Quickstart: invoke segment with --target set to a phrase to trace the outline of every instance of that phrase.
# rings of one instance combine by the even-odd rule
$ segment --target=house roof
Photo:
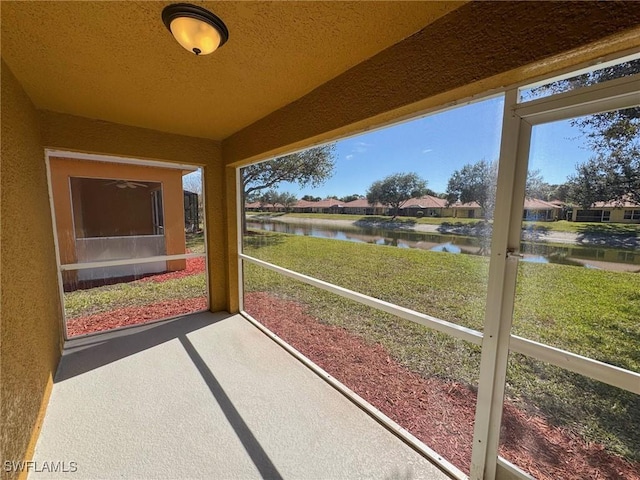
[[[640,207],[640,204],[631,201],[627,199],[617,201],[613,200],[606,202],[596,202],[592,204],[592,208],[636,208]]]
[[[402,208],[446,208],[446,200],[434,196],[426,195],[427,196],[416,198],[411,198],[404,204]]]
[[[341,201],[334,199],[324,199],[326,200],[314,201],[299,200],[294,206],[296,208],[328,208],[337,205],[342,205]]]
[[[37,108],[172,133],[221,140],[303,96],[352,67],[406,38],[462,5],[465,1],[397,2],[322,1],[314,2],[196,2],[221,18],[229,29],[229,42],[211,55],[197,57],[185,51],[173,38],[162,22],[161,13],[168,1],[90,2],[57,2],[2,2],[2,56]]]
[[[538,199],[532,198],[526,198],[524,202],[524,209],[538,210],[561,209],[561,206],[556,204]]]
[[[342,207],[355,208],[373,208],[375,207],[371,205],[370,205],[366,198],[359,198],[361,199],[356,199],[349,202],[344,203]],[[376,203],[375,208],[382,208],[384,207],[381,203]]]
[[[311,207],[317,202],[315,202],[304,200],[298,200],[294,207],[300,208],[304,208]]]
[[[311,202],[314,204],[311,206],[316,207],[323,208],[327,208],[335,206],[340,206],[344,204],[338,200],[334,199],[325,199],[317,202]]]
[[[454,208],[473,209],[481,209],[480,205],[476,202],[472,202],[462,203],[457,202],[450,207]]]

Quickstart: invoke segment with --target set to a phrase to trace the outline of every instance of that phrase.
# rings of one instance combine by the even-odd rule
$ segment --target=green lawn
[[[284,216],[292,218],[315,219],[340,220],[347,220],[355,222],[360,221],[372,223],[391,223],[393,218],[389,216],[363,215],[341,214],[301,213],[276,213],[270,215],[273,217]],[[475,224],[479,221],[478,219],[456,218],[448,218],[426,217],[419,218],[415,217],[396,217],[393,221],[393,223],[420,224],[428,224],[439,225],[444,222],[467,223]],[[269,216],[269,214],[261,213],[260,216]],[[252,211],[249,215],[256,215]]]
[[[173,279],[162,282],[149,281],[145,282],[129,282],[64,293],[65,315],[67,319],[82,316],[106,312],[120,308],[146,305],[160,301],[192,298],[206,296],[206,274],[202,273],[177,279]]]
[[[205,253],[205,246],[204,244],[205,240],[204,236],[204,232],[197,233],[188,233],[185,235],[186,241],[186,247],[189,253]]]
[[[245,253],[316,278],[481,331],[483,323],[488,261],[486,257],[394,248],[282,234],[258,234],[250,237]],[[635,371],[640,371],[638,341],[640,334],[640,274],[608,272],[564,265],[521,263],[513,333]],[[342,326],[370,341],[379,342],[386,346],[395,358],[416,372],[476,384],[479,365],[479,348],[434,332],[426,328],[286,278],[245,262],[245,285],[247,291],[265,291],[306,304],[310,314],[324,322]],[[555,424],[576,430],[588,438],[605,442],[614,451],[640,461],[640,418],[634,412],[640,411],[638,396],[589,380],[584,377],[513,354],[507,386],[510,397],[535,413],[540,411]]]
[[[523,227],[552,231],[565,232],[580,234],[598,234],[617,235],[640,236],[640,224],[604,223],[572,222],[562,220],[554,222],[523,222]]]
[[[551,231],[581,234],[602,234],[615,235],[640,236],[640,224],[595,223],[577,222],[571,222],[562,220],[554,222],[523,222],[523,228],[545,231]],[[247,216],[268,217],[282,217],[308,219],[345,220],[356,222],[375,223],[384,228],[384,223],[391,223],[391,216],[370,216],[342,214],[298,213],[277,213],[271,214],[263,212],[250,212]],[[455,224],[478,224],[482,220],[465,218],[437,217],[398,217],[392,221],[395,225],[399,223],[410,225],[419,224],[440,225],[444,223]]]
[[[459,255],[272,233],[255,233],[245,238],[247,254],[353,290],[478,330],[482,329],[487,286],[488,257]],[[640,371],[640,274],[610,272],[563,265],[520,263],[513,333],[635,371]],[[426,377],[434,375],[477,386],[480,357],[479,348],[377,310],[285,277],[247,262],[243,268],[246,292],[263,291],[304,304],[311,315],[323,322],[341,326],[371,342],[380,342],[402,364]],[[542,414],[555,424],[578,432],[588,439],[605,443],[611,450],[640,462],[640,400],[637,396],[546,364],[512,354],[508,376],[507,391],[511,399],[535,414]],[[207,293],[204,273],[162,282],[133,282],[65,293],[65,311],[68,318],[107,311],[120,307],[145,305],[154,301],[202,296]],[[201,235],[188,239],[193,250],[204,244]]]

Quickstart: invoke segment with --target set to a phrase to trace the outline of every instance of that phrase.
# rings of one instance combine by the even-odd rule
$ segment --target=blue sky
[[[416,172],[428,182],[428,187],[440,193],[445,192],[448,180],[454,171],[461,169],[464,165],[484,159],[490,161],[497,160],[499,153],[503,96],[488,99],[343,140],[336,142],[336,166],[333,177],[317,188],[299,188],[297,184],[282,183],[277,190],[291,192],[299,198],[307,194],[323,198],[334,195],[340,197],[356,193],[364,195],[373,182],[395,173]],[[544,180],[550,184],[564,183],[567,177],[575,171],[575,166],[586,161],[591,154],[584,147],[584,141],[580,131],[567,121],[534,126],[529,170],[540,170]]]
[[[393,173],[415,172],[428,181],[428,187],[437,192],[444,192],[451,174],[465,165],[484,159],[492,161],[498,158],[503,104],[503,97],[496,97],[339,141],[336,145],[336,166],[334,176],[321,187],[300,189],[296,184],[283,183],[277,190],[291,192],[300,197],[306,194],[322,197],[333,195],[340,197],[356,193],[365,194],[371,183]],[[575,165],[588,160],[589,152],[583,146],[579,131],[566,121],[534,127],[530,169],[540,169],[544,180],[550,183],[563,183],[568,175],[574,172]]]

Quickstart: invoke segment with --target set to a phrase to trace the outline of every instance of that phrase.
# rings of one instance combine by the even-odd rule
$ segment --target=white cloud
[[[344,157],[348,160],[351,160],[354,156],[353,154],[349,154]]]
[[[424,154],[434,151],[432,150],[434,149],[424,149],[420,152]]]
[[[361,141],[357,141],[359,142],[355,142],[354,147],[352,150],[352,153],[363,153],[367,152],[369,148],[374,146],[374,144],[369,143]]]

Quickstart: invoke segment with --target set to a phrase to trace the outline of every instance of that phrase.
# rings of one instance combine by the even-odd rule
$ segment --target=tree
[[[415,197],[421,197],[425,195],[427,190],[426,186],[427,182],[419,177],[416,173],[398,173],[389,176],[372,184],[367,192],[366,197],[369,204],[372,205],[379,203],[390,206],[394,211],[393,219],[399,214],[399,210],[406,201]]]
[[[280,194],[279,195],[278,203],[282,204],[287,212],[289,212],[292,206],[293,207],[297,202],[297,197],[293,194],[288,192],[284,192]]]
[[[425,192],[425,195],[429,195],[430,196],[439,198],[439,194],[433,190],[428,188],[427,188]]]
[[[539,170],[532,170],[527,173],[526,190],[526,198],[533,198],[548,201],[552,195],[553,190],[552,186],[545,182]]]
[[[458,201],[465,203],[476,202],[481,208],[486,221],[492,218],[495,204],[497,177],[497,162],[490,163],[485,160],[482,160],[474,164],[467,164],[460,170],[454,172],[448,181],[447,190],[447,201],[448,205],[454,204]]]
[[[258,198],[258,201],[262,207],[271,205],[275,209],[276,204],[279,203],[279,198],[280,194],[274,189],[271,189],[261,194]]]
[[[600,199],[604,194],[604,179],[601,174],[600,169],[600,163],[596,159],[592,159],[576,167],[576,173],[569,178],[568,183],[569,187],[568,198],[573,202],[579,205],[584,209],[588,209],[592,204]]]
[[[448,206],[458,201],[465,203],[476,202],[481,208],[486,221],[491,219],[494,211],[497,185],[498,162],[489,163],[485,159],[473,164],[467,164],[460,171],[455,171],[449,180],[446,197]],[[539,170],[528,171],[524,196],[528,198],[535,198],[545,200],[549,200],[554,190],[549,184],[545,182]]]
[[[270,189],[258,197],[258,201],[260,202],[261,206],[267,205],[271,205],[275,211],[277,205],[281,205],[288,211],[297,202],[297,198],[294,194],[287,192],[278,192],[274,189]]]
[[[340,201],[346,203],[363,198],[363,196],[358,194],[351,194],[353,195],[348,195],[343,197],[339,199]]]
[[[590,115],[572,120],[571,124],[579,128],[586,139],[586,144],[594,153],[587,163],[577,166],[575,174],[569,179],[570,199],[588,209],[594,201],[618,201],[629,200],[640,204],[640,106]],[[608,67],[574,77],[538,87],[531,91],[531,95],[559,92],[591,85],[621,77],[640,73],[640,59]]]
[[[335,145],[331,144],[312,148],[308,150],[281,157],[268,161],[250,165],[242,169],[242,180],[243,192],[245,197],[256,191],[273,188],[282,182],[296,183],[302,188],[308,185],[316,187],[322,184],[332,176],[335,163],[334,157],[335,153]]]
[[[302,188],[309,185],[313,187],[319,186],[332,176],[335,163],[335,144],[329,144],[256,164],[250,165],[242,169],[241,177],[243,193],[242,211],[243,229],[246,233],[246,226],[244,222],[244,204],[246,200],[261,190],[274,188],[282,182],[296,183]]]
[[[570,186],[567,182],[562,184],[556,184],[550,185],[551,192],[548,200],[556,200],[567,203],[570,189]]]
[[[311,195],[305,195],[300,199],[303,200],[311,202],[316,202],[321,200],[321,197],[315,197]]]

